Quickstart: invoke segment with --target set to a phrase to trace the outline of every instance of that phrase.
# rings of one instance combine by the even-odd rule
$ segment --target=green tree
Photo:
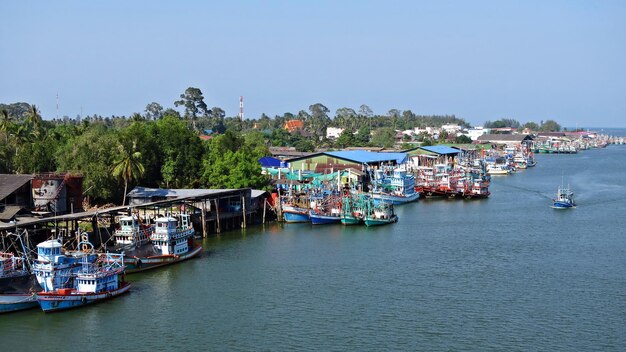
[[[320,137],[324,137],[326,129],[331,122],[328,116],[329,109],[321,103],[315,103],[317,104],[310,105],[309,108],[311,115],[307,122],[308,130],[316,136],[316,140],[320,140]]]
[[[353,134],[350,130],[346,129],[344,129],[344,130],[334,143],[340,148],[344,148],[355,145],[355,139]]]
[[[531,131],[538,131],[539,129],[539,125],[536,123],[531,121],[526,123],[522,126],[523,128],[528,129]]]
[[[5,136],[5,143],[8,144],[9,140],[9,136],[11,131],[13,127],[13,124],[12,119],[7,109],[2,109],[0,117],[0,130]]]
[[[209,113],[206,102],[204,102],[204,98],[200,89],[194,87],[190,87],[185,90],[185,92],[179,96],[181,99],[174,102],[176,107],[181,106],[181,105],[185,107],[185,118],[192,120],[193,128],[195,130],[198,113],[203,113],[206,117]]]
[[[179,187],[195,187],[200,180],[200,176],[202,173],[202,159],[205,149],[204,142],[192,131],[186,126],[185,122],[170,116],[166,116],[156,122],[156,140],[158,140],[161,163],[159,167],[162,175],[161,179],[167,182],[168,186]],[[168,165],[164,170],[163,167],[164,163]],[[165,170],[166,174],[162,174]]]
[[[56,151],[55,155],[58,171],[82,173],[84,175],[83,186],[85,194],[95,203],[101,203],[110,202],[115,198],[118,185],[111,172],[111,166],[115,159],[119,142],[117,132],[102,125],[93,124],[81,133],[67,139]]]
[[[124,183],[124,192],[122,205],[125,205],[128,183],[131,181],[143,176],[145,169],[141,161],[141,152],[135,150],[136,145],[134,143],[132,148],[128,148],[120,144],[118,150],[119,150],[119,154],[112,167],[112,173],[114,177],[117,177],[122,179]]]
[[[455,139],[455,143],[458,144],[471,144],[472,142],[471,138],[466,135],[458,135]]]
[[[151,102],[153,103],[148,104],[145,109],[146,118],[154,120],[161,119],[163,116],[164,111],[162,106],[155,102]]]
[[[552,120],[547,120],[541,125],[540,130],[544,132],[559,132],[561,129],[561,127],[556,121]]]
[[[392,148],[395,143],[395,131],[391,128],[387,127],[383,127],[374,131],[371,141],[372,145],[379,146],[385,148]]]

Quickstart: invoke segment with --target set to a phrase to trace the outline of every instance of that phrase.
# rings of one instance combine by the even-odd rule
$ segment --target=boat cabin
[[[37,260],[41,262],[58,263],[61,258],[66,257],[61,253],[62,249],[62,245],[60,241],[56,240],[50,240],[39,243],[37,246],[37,251],[38,255]]]
[[[186,253],[189,249],[188,239],[195,233],[191,222],[191,218],[189,214],[179,214],[175,217],[171,216],[157,218],[154,231],[151,237],[152,242],[156,248],[160,249],[162,254],[167,255],[178,255]]]

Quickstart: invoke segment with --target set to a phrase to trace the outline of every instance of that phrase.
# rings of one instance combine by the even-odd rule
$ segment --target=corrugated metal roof
[[[21,206],[5,206],[7,207],[2,207],[0,213],[0,220],[4,221],[8,221],[10,220],[18,213],[23,209]]]
[[[279,167],[283,166],[281,160],[276,158],[270,157],[263,157],[258,160],[262,167]]]
[[[3,174],[0,174],[0,200],[4,199],[24,185],[30,181],[34,177],[31,175]]]
[[[407,158],[407,153],[397,153],[385,152],[381,153],[359,150],[351,150],[349,151],[340,151],[324,152],[324,154],[338,158],[353,161],[364,164],[371,163],[376,163],[389,161],[393,161],[399,164],[404,163]]]
[[[448,146],[436,145],[434,146],[424,146],[419,148],[433,153],[434,153],[442,155],[459,154],[459,150]]]
[[[182,197],[200,197],[213,194],[218,194],[233,191],[238,191],[235,189],[171,189],[151,188],[141,187],[137,186],[126,195],[130,198],[140,198],[163,197],[169,198]]]
[[[480,136],[479,136],[477,140],[480,141],[522,141],[526,139],[532,139],[529,135],[523,134],[484,134]]]

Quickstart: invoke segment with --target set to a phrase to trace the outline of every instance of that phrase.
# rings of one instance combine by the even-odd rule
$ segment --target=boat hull
[[[337,216],[329,216],[313,214],[310,214],[310,219],[312,224],[315,225],[333,224],[340,223],[342,219],[341,217]]]
[[[341,218],[341,223],[344,225],[360,225],[362,222],[362,220],[363,219],[352,216],[345,216]]]
[[[27,293],[23,294],[0,294],[0,313],[5,313],[23,310],[34,308],[38,306],[37,300],[37,296],[33,293]]]
[[[196,246],[191,248],[191,250],[184,254],[178,255],[161,255],[137,258],[137,257],[124,258],[124,264],[126,268],[126,274],[130,274],[148,270],[176,263],[193,258],[202,251],[202,246]]]
[[[398,219],[397,215],[394,215],[390,218],[385,219],[371,218],[367,218],[367,216],[364,220],[365,225],[369,227],[373,226],[377,226],[389,224],[394,223],[398,221]]]
[[[310,217],[307,209],[283,209],[283,220],[288,223],[297,223],[310,222]]]
[[[575,204],[568,203],[564,202],[554,202],[552,208],[557,209],[567,209],[574,208],[575,206]]]
[[[419,199],[419,194],[417,192],[407,196],[399,196],[387,194],[372,194],[371,198],[372,198],[375,203],[383,202],[392,204],[397,205],[403,204],[415,201]]]
[[[67,294],[62,294],[55,291],[53,292],[39,293],[37,296],[37,301],[44,312],[53,312],[76,308],[95,303],[120,295],[128,291],[130,287],[129,283],[125,282],[121,287],[116,290],[99,293],[80,293],[74,292]]]

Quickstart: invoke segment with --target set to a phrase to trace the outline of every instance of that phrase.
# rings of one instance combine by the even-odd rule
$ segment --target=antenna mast
[[[244,109],[243,100],[243,96],[240,96],[239,103],[240,110],[239,113],[239,117],[241,122],[243,122],[244,118]]]

